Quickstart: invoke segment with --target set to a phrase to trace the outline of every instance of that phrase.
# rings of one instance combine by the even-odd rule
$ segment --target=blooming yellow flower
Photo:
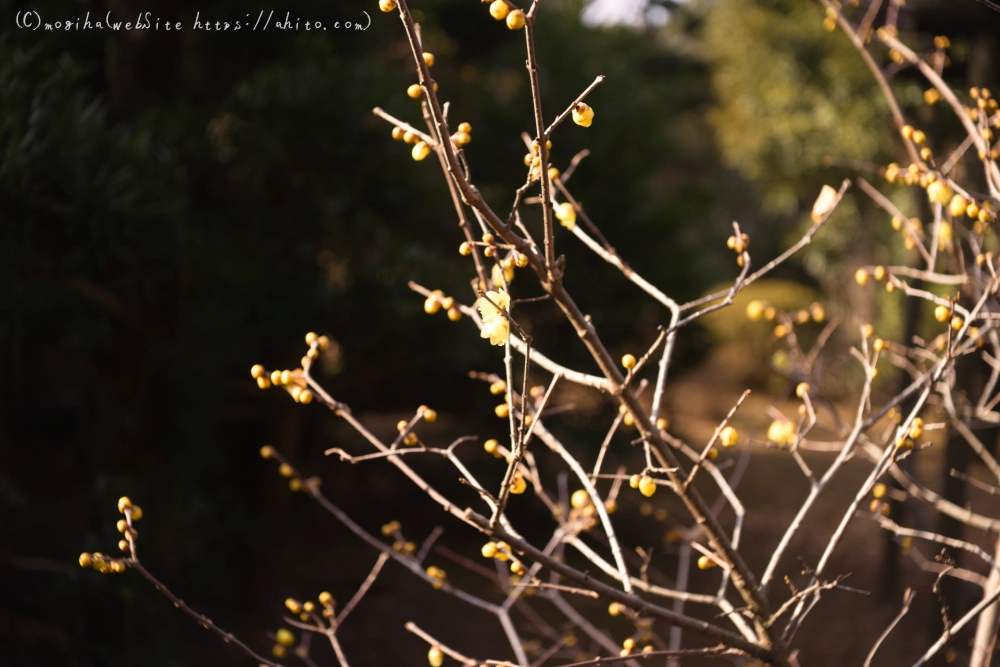
[[[514,279],[514,268],[501,268],[499,264],[494,264],[492,268],[491,280],[494,286],[501,289],[504,285],[504,279],[508,284]]]
[[[560,224],[568,229],[572,229],[576,222],[576,211],[573,205],[568,202],[559,203],[555,208],[555,217],[560,220]]]
[[[822,220],[824,216],[832,210],[836,202],[838,193],[835,189],[828,185],[824,185],[814,204],[811,214],[813,221],[818,223]]]
[[[489,338],[491,343],[495,345],[504,345],[509,335],[509,323],[497,306],[505,310],[509,309],[510,301],[510,296],[502,288],[498,291],[490,291],[486,293],[487,298],[480,298],[478,306],[483,323],[481,338]]]

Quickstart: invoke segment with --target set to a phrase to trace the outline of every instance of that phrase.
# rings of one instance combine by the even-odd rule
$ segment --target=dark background
[[[243,3],[112,0],[108,3],[0,2],[0,484],[0,663],[7,665],[246,665],[245,659],[182,615],[135,573],[107,577],[75,566],[80,551],[115,551],[116,498],[126,493],[143,508],[141,552],[145,564],[189,603],[266,653],[286,596],[311,597],[324,588],[346,602],[376,556],[300,494],[291,494],[257,449],[270,442],[307,474],[320,475],[330,496],[370,531],[396,517],[418,543],[436,524],[437,515],[394,468],[334,463],[321,454],[327,446],[364,447],[320,406],[296,406],[280,391],[259,392],[248,373],[251,364],[295,368],[310,329],[336,341],[321,361],[321,381],[383,435],[422,403],[438,409],[442,419],[426,432],[446,443],[461,434],[503,435],[491,416],[493,401],[467,371],[501,372],[501,358],[464,323],[425,315],[408,279],[471,303],[468,262],[455,252],[461,239],[443,180],[433,161],[415,163],[371,110],[375,105],[416,124],[420,115],[404,89],[415,80],[402,27],[372,1],[278,3],[274,14],[324,21],[373,19],[368,31],[203,33],[27,32],[14,27],[14,12],[32,8],[47,20],[144,12],[190,24],[196,11],[213,20],[257,12]],[[811,199],[801,194],[849,173],[823,164],[825,140],[850,159],[891,160],[892,140],[857,145],[841,135],[795,135],[790,126],[744,126],[753,146],[733,137],[729,105],[747,93],[717,75],[737,62],[735,27],[750,4],[801,29],[799,38],[770,45],[805,64],[800,73],[822,96],[862,89],[880,125],[848,113],[838,130],[888,135],[889,122],[856,55],[843,88],[832,91],[806,57],[852,56],[843,36],[821,31],[822,12],[811,3],[731,1],[677,8],[666,28],[586,27],[579,21],[580,2],[546,1],[537,29],[543,100],[551,116],[601,73],[608,77],[589,100],[598,114],[590,131],[569,124],[557,132],[552,162],[562,168],[579,149],[590,148],[570,187],[634,267],[678,299],[691,298],[737,273],[723,244],[734,218],[755,234],[754,252],[769,257],[799,228]],[[522,40],[489,18],[485,5],[469,0],[414,2],[451,117],[474,126],[469,153],[475,182],[498,210],[504,211],[523,176],[521,132],[533,127]],[[345,650],[366,665],[422,656],[421,644],[398,627],[414,614],[462,633],[464,619],[489,645],[504,646],[493,622],[423,588],[392,564],[343,633]],[[569,260],[568,283],[615,354],[648,346],[665,314],[563,234]],[[908,8],[904,24],[920,41],[945,32],[966,51],[949,72],[958,86],[997,82],[995,68],[970,71],[978,45],[1000,34],[1000,16],[971,1],[943,0]],[[585,352],[555,310],[545,304],[524,307],[524,323],[544,336],[544,349],[562,362],[593,371]],[[566,433],[594,439],[615,411],[596,402],[562,424]],[[696,369],[713,340],[696,328],[680,338],[676,374]],[[834,260],[817,268],[795,264],[783,276],[816,287],[842,285]],[[866,256],[869,243],[835,239],[814,257]],[[742,38],[764,61],[741,64],[767,78],[768,55],[750,26]],[[476,549],[479,538],[447,521],[444,543]],[[452,474],[426,465],[429,477],[447,484]],[[789,170],[785,149],[802,158],[804,166]],[[525,273],[522,297],[541,293]],[[474,470],[496,473],[480,458]]]

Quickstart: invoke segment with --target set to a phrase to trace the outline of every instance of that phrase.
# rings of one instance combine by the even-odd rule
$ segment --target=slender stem
[[[547,268],[550,274],[555,270],[555,258],[553,222],[553,213],[551,199],[551,185],[548,174],[548,135],[544,128],[537,60],[535,49],[533,24],[537,3],[528,14],[528,19],[524,27],[527,52],[527,63],[532,95],[538,156],[540,160],[539,169],[539,178],[541,186],[541,200],[543,216],[545,257]]]
[[[378,558],[370,573],[351,599],[336,617],[336,625],[339,626],[356,606],[374,583],[382,568],[389,559],[389,554],[384,551],[380,553]]]
[[[238,647],[249,657],[258,663],[272,667],[285,667],[279,663],[276,663],[258,654],[231,633],[225,631],[220,628],[210,619],[194,610],[172,592],[135,559],[130,558],[125,561],[129,566],[136,570],[179,608],[204,627],[219,635],[225,642],[234,644]]]

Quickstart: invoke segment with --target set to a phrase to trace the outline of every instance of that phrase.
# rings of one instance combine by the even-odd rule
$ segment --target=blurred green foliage
[[[762,203],[767,212],[787,215],[796,212],[803,196],[803,183],[815,185],[827,166],[826,158],[872,162],[886,153],[894,137],[888,132],[887,107],[867,67],[842,32],[828,33],[822,25],[823,14],[813,5],[792,0],[718,0],[705,13],[704,39],[715,60],[711,79],[718,99],[712,118],[724,160],[747,177],[765,187]]]

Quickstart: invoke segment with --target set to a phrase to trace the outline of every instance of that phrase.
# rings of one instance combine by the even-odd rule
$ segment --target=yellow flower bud
[[[379,0],[379,6],[381,11],[386,12],[391,12],[396,9],[397,5],[396,0]],[[283,657],[282,655],[277,657]]]
[[[788,446],[794,443],[795,439],[795,427],[791,422],[781,419],[772,421],[767,432],[767,436],[770,441],[781,446]]]
[[[421,161],[427,157],[430,154],[431,150],[425,141],[419,141],[414,146],[411,152],[412,158],[416,161]]]
[[[719,441],[726,447],[730,447],[736,444],[739,439],[739,435],[736,429],[731,426],[727,426],[719,433]]]
[[[759,321],[763,315],[765,308],[764,303],[759,300],[753,300],[747,304],[746,311],[747,318],[753,321]]]
[[[295,640],[293,633],[285,628],[280,628],[275,635],[275,639],[278,644],[285,647],[292,646]]]
[[[824,306],[820,303],[816,302],[809,306],[809,311],[812,318],[815,322],[823,322],[825,319],[825,310]]]
[[[697,563],[697,568],[704,570],[709,569],[718,565],[718,563],[713,559],[706,555],[699,556]]]
[[[953,217],[957,217],[963,215],[967,209],[968,203],[963,196],[959,194],[955,194],[952,198],[949,204],[949,209]]]
[[[952,197],[952,191],[949,185],[944,180],[936,180],[927,186],[927,192],[929,200],[943,205],[948,204]]]
[[[593,109],[588,105],[581,102],[575,106],[572,112],[573,121],[578,125],[585,127],[590,127],[592,123],[594,115]]]
[[[511,30],[518,30],[523,28],[525,24],[525,16],[522,10],[517,9],[510,12],[506,17],[506,21],[507,27]]]
[[[622,357],[621,362],[622,366],[627,369],[631,369],[636,366],[637,361],[635,357],[631,354],[626,354]]]
[[[504,20],[508,15],[510,9],[505,0],[494,0],[489,7],[489,12],[494,19],[499,20]]]
[[[583,489],[579,489],[572,494],[570,504],[575,509],[581,509],[590,503],[590,497],[587,491]]]
[[[573,205],[568,202],[563,202],[555,207],[555,217],[560,220],[560,224],[568,229],[572,229],[575,225],[577,214]]]
[[[523,494],[527,488],[527,483],[522,474],[516,473],[511,483],[510,493],[518,495]]]
[[[644,475],[639,479],[638,488],[641,494],[647,497],[651,497],[656,491],[657,486],[651,477]]]
[[[425,51],[422,55],[422,58],[426,66],[429,67],[433,66],[435,62],[435,56],[431,53]]]

